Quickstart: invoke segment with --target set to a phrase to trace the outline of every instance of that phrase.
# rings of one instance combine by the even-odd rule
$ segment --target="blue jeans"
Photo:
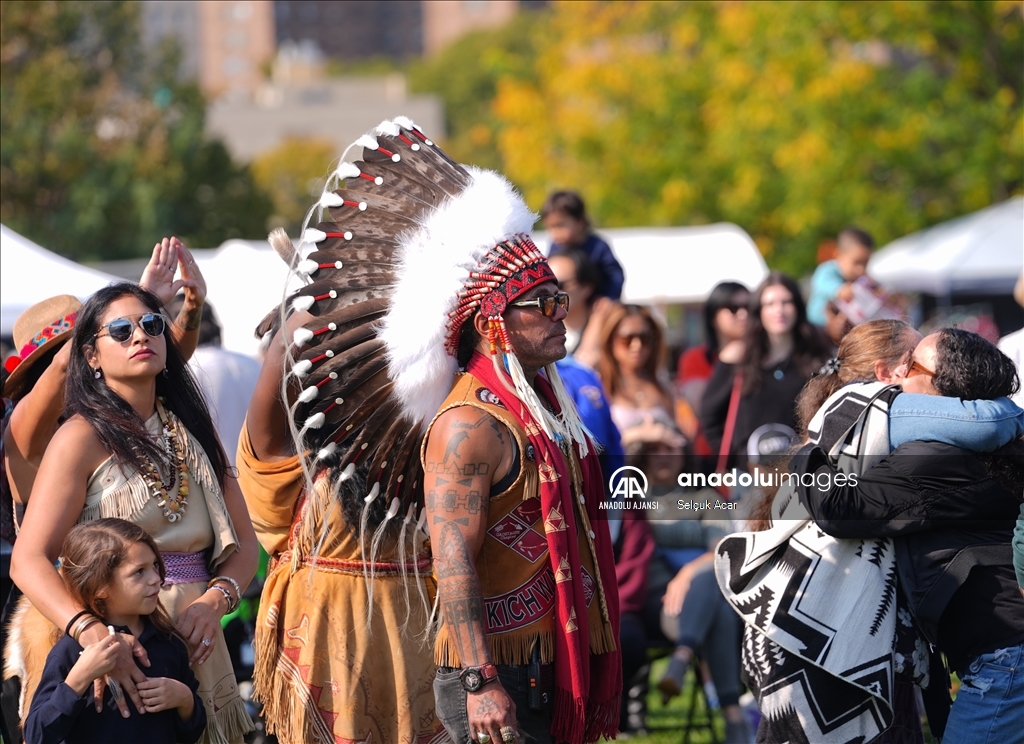
[[[943,744],[959,744],[966,742],[971,744],[1020,742],[1024,733],[1024,643],[977,656],[959,674],[961,686],[951,711],[943,739]]]

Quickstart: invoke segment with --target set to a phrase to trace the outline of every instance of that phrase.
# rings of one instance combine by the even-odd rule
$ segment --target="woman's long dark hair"
[[[124,297],[135,297],[153,312],[161,312],[160,303],[154,295],[134,283],[120,283],[101,289],[88,300],[78,313],[72,339],[66,386],[66,415],[79,414],[90,424],[105,447],[121,467],[141,469],[147,458],[170,467],[167,455],[146,429],[145,423],[132,407],[107,385],[104,378],[96,379],[87,359],[85,347],[93,347],[103,314],[112,303]],[[228,460],[216,434],[205,399],[199,388],[167,326],[164,333],[167,348],[166,373],[156,376],[156,395],[164,400],[165,407],[176,415],[207,454],[218,480],[222,484],[229,469]]]
[[[724,281],[719,283],[712,289],[704,306],[703,313],[703,320],[706,348],[705,356],[709,364],[713,365],[719,352],[719,344],[717,330],[715,326],[715,318],[720,310],[730,305],[735,297],[740,294],[750,296],[750,290],[743,284],[731,281]]]
[[[775,271],[770,273],[752,295],[747,326],[744,358],[741,364],[744,376],[743,385],[743,394],[750,394],[760,388],[764,371],[763,364],[769,353],[769,340],[760,317],[762,298],[767,288],[774,286],[782,286],[790,292],[797,312],[796,321],[792,330],[793,342],[792,360],[801,374],[809,378],[827,358],[829,350],[822,333],[807,321],[806,306],[796,282],[786,274]]]

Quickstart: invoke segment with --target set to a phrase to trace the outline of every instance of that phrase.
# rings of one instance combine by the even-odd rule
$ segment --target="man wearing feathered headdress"
[[[419,569],[429,531],[441,618],[433,650],[437,715],[456,741],[517,741],[523,732],[541,741],[583,743],[616,733],[621,683],[614,562],[607,526],[597,518],[602,479],[593,446],[554,368],[564,349],[566,301],[543,257],[526,234],[536,219],[513,188],[497,174],[455,164],[407,119],[395,119],[356,141],[363,159],[337,166],[302,238],[315,248],[305,256],[278,234],[271,242],[307,283],[261,329],[284,323],[240,443],[239,473],[257,532],[275,558],[260,607],[257,637],[256,692],[267,705],[269,725],[283,733],[323,731],[362,741],[381,724],[366,712],[399,702],[399,722],[373,739],[412,741],[428,737],[433,710],[424,710],[422,653],[404,630],[427,616],[408,601],[410,587],[424,588]],[[369,665],[390,656],[393,675],[370,679]],[[295,442],[282,445],[277,422],[289,425]],[[404,586],[406,612],[398,633],[400,593]],[[352,669],[353,654],[366,661],[363,671]],[[279,403],[280,382],[288,392],[287,408]]]

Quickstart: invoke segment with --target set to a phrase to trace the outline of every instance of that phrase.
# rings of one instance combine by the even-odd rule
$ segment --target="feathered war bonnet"
[[[396,118],[357,140],[363,159],[338,165],[318,203],[310,212],[300,248],[313,244],[313,251],[292,266],[309,283],[288,298],[287,310],[308,310],[315,319],[296,331],[292,340],[293,373],[303,387],[292,413],[299,452],[311,452],[310,472],[329,468],[342,482],[365,468],[368,504],[382,496],[387,499],[386,521],[403,512],[407,524],[422,500],[420,446],[426,429],[451,390],[458,367],[456,356],[461,329],[480,310],[488,320],[488,339],[495,366],[509,374],[517,396],[549,437],[577,443],[582,456],[588,451],[585,430],[553,364],[545,368],[562,412],[558,417],[549,412],[528,382],[509,342],[503,319],[504,307],[532,287],[555,279],[546,261],[527,234],[537,219],[508,181],[496,173],[455,163],[408,119]],[[282,231],[270,236],[281,255],[294,255]],[[311,226],[314,212],[322,220]]]

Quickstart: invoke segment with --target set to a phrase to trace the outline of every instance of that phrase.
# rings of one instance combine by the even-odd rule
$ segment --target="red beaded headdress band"
[[[526,234],[518,234],[496,245],[478,269],[470,272],[468,280],[459,294],[457,306],[449,315],[446,349],[453,357],[457,352],[460,332],[464,324],[479,310],[490,322],[492,354],[499,350],[509,354],[511,350],[503,317],[507,305],[535,286],[556,280],[542,253]]]

